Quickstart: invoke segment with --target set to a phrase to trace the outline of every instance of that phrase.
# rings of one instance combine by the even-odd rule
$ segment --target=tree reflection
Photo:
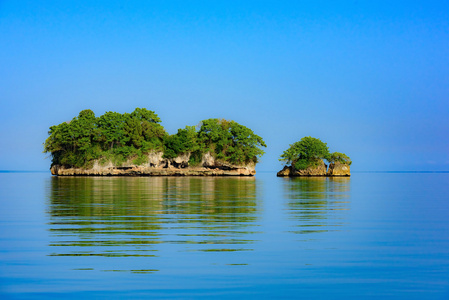
[[[288,200],[288,210],[295,223],[296,228],[293,232],[301,234],[333,231],[344,224],[344,211],[349,210],[350,177],[297,177],[295,178],[284,178],[284,190],[285,196]]]
[[[106,257],[155,256],[159,244],[182,244],[197,245],[196,251],[217,251],[216,244],[220,244],[219,251],[238,251],[251,249],[235,248],[234,244],[248,244],[254,241],[244,238],[258,217],[258,204],[256,198],[256,182],[254,178],[166,177],[52,177],[48,197],[48,211],[50,218],[49,225],[52,239],[51,246],[62,246],[51,256],[102,256]],[[206,245],[216,245],[212,249]]]

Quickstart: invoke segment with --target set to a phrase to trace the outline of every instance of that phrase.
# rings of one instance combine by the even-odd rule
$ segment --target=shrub
[[[351,165],[352,163],[351,159],[350,159],[346,154],[337,152],[333,152],[329,157],[327,160],[331,163],[339,162],[339,163]]]

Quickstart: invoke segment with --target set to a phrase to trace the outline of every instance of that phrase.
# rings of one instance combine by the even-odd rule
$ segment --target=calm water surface
[[[350,178],[277,178],[274,173],[258,173],[254,178],[135,177],[107,177],[57,178],[45,173],[0,173],[0,299],[56,298],[209,298],[213,297],[230,298],[361,299],[449,299],[449,174],[402,174],[356,173]]]

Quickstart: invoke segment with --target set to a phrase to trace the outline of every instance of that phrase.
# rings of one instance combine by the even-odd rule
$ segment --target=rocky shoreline
[[[337,162],[330,164],[328,169],[326,164],[322,160],[318,166],[312,167],[302,170],[297,170],[292,166],[286,166],[280,171],[277,174],[278,177],[289,177],[310,176],[308,177],[317,176],[325,176],[329,177],[340,176],[346,176],[346,177],[350,176],[350,167],[348,164],[344,164]]]
[[[255,171],[242,168],[227,170],[216,168],[214,169],[201,167],[177,168],[166,168],[142,167],[138,166],[123,168],[125,167],[116,167],[100,170],[92,169],[70,168],[66,168],[59,166],[52,166],[51,171],[52,175],[65,176],[251,176],[255,175]]]
[[[172,159],[163,158],[163,152],[159,152],[149,154],[147,163],[139,165],[134,164],[130,161],[123,163],[118,167],[111,162],[101,164],[96,160],[91,168],[79,168],[67,167],[59,165],[54,165],[50,168],[52,175],[63,176],[254,176],[256,172],[255,169],[255,164],[241,165],[234,165],[217,160],[209,153],[203,155],[201,164],[194,166],[189,165],[190,154],[187,153]]]

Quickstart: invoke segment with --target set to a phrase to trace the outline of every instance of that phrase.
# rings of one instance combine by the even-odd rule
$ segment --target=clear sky
[[[84,109],[92,109],[98,117],[106,111],[132,112],[136,106],[153,110],[161,117],[163,125],[169,133],[208,118],[232,119],[252,129],[265,140],[268,146],[261,162],[257,167],[257,171],[276,171],[282,167],[277,157],[292,143],[305,136],[316,137],[327,143],[331,150],[347,153],[353,160],[352,171],[413,170],[449,170],[449,1],[161,1],[0,1],[0,170],[48,170],[51,162],[42,153],[42,144],[47,136],[48,127],[71,119]]]

